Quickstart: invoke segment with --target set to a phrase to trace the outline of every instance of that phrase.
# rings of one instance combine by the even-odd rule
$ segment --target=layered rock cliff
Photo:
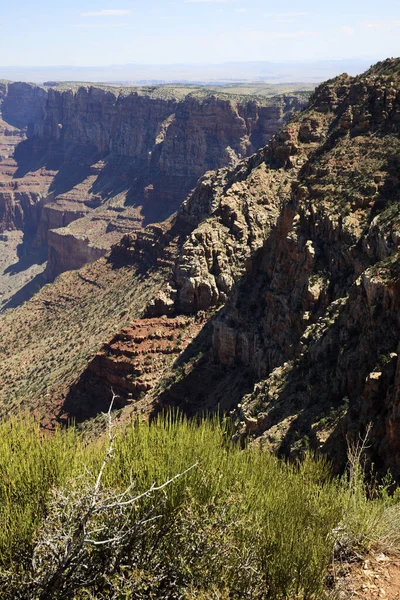
[[[50,184],[54,174],[42,168],[34,168],[27,171],[16,161],[14,155],[19,145],[26,140],[27,135],[33,135],[35,123],[43,119],[45,106],[47,98],[47,92],[41,87],[23,83],[1,82],[0,87],[0,232],[16,229],[20,229],[32,233],[36,231],[40,218],[43,199],[47,196]]]
[[[219,97],[206,93],[187,94],[176,88],[129,88],[82,86],[45,89],[27,84],[12,84],[4,83],[2,104],[3,119],[27,133],[27,139],[15,148],[16,169],[9,175],[12,185],[25,187],[25,180],[34,179],[41,189],[39,194],[24,201],[17,195],[9,195],[1,201],[7,205],[7,217],[0,219],[1,229],[19,228],[28,221],[37,230],[36,245],[51,244],[47,274],[49,280],[67,268],[74,268],[80,261],[70,261],[73,237],[77,236],[76,252],[82,255],[82,240],[86,240],[88,258],[101,255],[124,234],[149,222],[163,220],[174,212],[205,171],[227,165],[233,165],[265,143],[277,129],[306,103],[302,94],[265,99]],[[56,231],[83,217],[91,217],[68,231],[69,243],[65,246],[65,231]],[[36,205],[40,224],[30,209],[24,217],[27,205]],[[48,173],[52,178],[50,185],[46,178]],[[50,228],[53,232],[48,238]]]
[[[204,347],[207,360],[194,368],[187,366],[185,374],[151,396],[157,405],[180,404],[191,412],[217,402],[230,404],[221,391],[224,386],[238,404],[236,414],[239,435],[252,435],[279,452],[295,454],[306,447],[320,448],[330,453],[338,467],[344,463],[348,440],[357,439],[372,425],[370,433],[370,457],[381,470],[388,468],[400,478],[399,358],[400,222],[399,196],[400,132],[400,82],[396,73],[399,61],[388,61],[357,79],[344,75],[317,88],[308,109],[283,128],[263,151],[231,168],[204,177],[182,207],[171,228],[128,237],[112,252],[111,261],[150,261],[154,268],[173,259],[166,287],[148,304],[146,316],[193,314],[206,310],[210,316],[213,333]],[[175,237],[178,230],[187,232],[180,238]]]
[[[328,452],[339,469],[344,465],[347,442],[363,437],[370,426],[369,457],[383,473],[387,468],[400,480],[399,352],[400,232],[400,96],[399,61],[390,60],[353,79],[345,74],[318,87],[305,111],[297,115],[274,136],[266,147],[230,166],[204,175],[177,213],[163,223],[132,231],[115,244],[109,257],[57,282],[4,321],[7,358],[0,380],[19,397],[31,399],[47,391],[49,407],[56,396],[58,417],[84,419],[105,408],[111,386],[117,387],[120,405],[152,414],[166,406],[179,406],[190,414],[209,409],[233,410],[238,440],[250,437],[282,454],[296,456],[307,447]],[[41,358],[9,387],[13,368],[40,339]],[[27,341],[21,354],[11,351],[17,323],[31,323],[36,341]],[[109,210],[124,216],[117,203],[98,206],[93,213]],[[79,323],[67,324],[79,305]],[[52,366],[47,365],[47,346],[52,348]],[[79,284],[79,302],[69,287]],[[94,314],[103,318],[93,331]],[[77,219],[64,230],[63,236],[78,223]],[[60,372],[63,378],[62,390],[56,379]],[[42,326],[38,314],[45,314],[46,324]],[[83,339],[82,331],[86,326],[91,334]]]

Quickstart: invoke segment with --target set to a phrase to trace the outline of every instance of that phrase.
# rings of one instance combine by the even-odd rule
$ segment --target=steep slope
[[[241,433],[261,436],[263,442],[282,452],[296,452],[306,445],[324,448],[343,464],[347,437],[357,437],[372,421],[371,455],[379,468],[391,468],[396,477],[400,475],[398,398],[399,276],[398,244],[400,239],[399,188],[400,125],[399,82],[395,74],[399,63],[388,61],[383,68],[393,74],[380,75],[382,66],[360,78],[341,77],[318,88],[308,110],[283,129],[264,150],[235,168],[204,178],[178,214],[177,226],[190,225],[193,229],[184,242],[166,290],[152,301],[148,315],[191,313],[225,306],[214,319],[208,361],[159,394],[157,402],[187,405],[189,411],[224,401],[223,384],[227,393],[242,368],[241,390],[256,383],[252,392],[242,395],[237,415]]]
[[[43,287],[30,301],[15,309],[6,311],[1,317],[0,364],[2,386],[1,393],[1,412],[3,416],[13,410],[36,410],[44,419],[44,423],[54,422],[66,395],[77,376],[86,366],[104,340],[110,337],[134,318],[142,314],[149,299],[162,282],[162,273],[143,277],[132,267],[115,269],[102,259],[85,267],[81,271],[67,273],[60,276],[55,284]]]
[[[33,300],[0,319],[7,358],[1,365],[0,379],[5,393],[36,407],[47,385],[50,394],[46,411],[51,411],[55,396],[62,416],[89,417],[105,406],[110,385],[117,386],[120,405],[153,413],[166,405],[178,405],[191,414],[209,408],[235,409],[239,438],[250,434],[277,451],[294,455],[308,446],[329,452],[339,467],[343,462],[347,439],[357,439],[371,421],[370,455],[380,469],[390,468],[400,478],[399,368],[398,364],[400,264],[398,246],[400,240],[399,179],[400,149],[400,82],[397,75],[399,61],[390,60],[356,79],[344,75],[318,87],[307,108],[274,136],[268,146],[233,167],[206,174],[172,219],[126,236],[113,249],[108,259],[86,266],[83,273],[65,275],[50,288],[42,290],[35,302],[54,302],[73,279],[84,277],[102,287],[102,277],[115,278],[115,290],[127,290],[121,278],[129,277],[132,301],[122,296],[118,303],[127,310],[118,334],[115,303],[105,308],[105,294],[82,289],[84,310],[80,314],[80,329],[91,326],[92,310],[105,317],[103,338],[96,332],[73,370],[64,374],[62,387],[54,374],[76,353],[62,340],[78,301],[72,298],[68,311],[61,306],[55,317],[48,311],[46,326],[31,328]],[[11,388],[17,368],[39,342],[43,352]],[[53,351],[54,368],[49,368],[44,349],[57,328],[58,339],[53,349],[61,347],[64,357]],[[19,352],[16,348],[17,329],[24,320],[33,336]],[[171,336],[171,355],[165,360],[166,339]],[[36,377],[35,369],[41,369],[47,383]]]

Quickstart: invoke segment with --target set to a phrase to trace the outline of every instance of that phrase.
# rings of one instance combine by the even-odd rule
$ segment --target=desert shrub
[[[38,422],[28,418],[14,418],[0,424],[0,517],[2,526],[0,528],[0,565],[10,565],[21,560],[32,541],[32,537],[44,514],[49,493],[52,487],[64,485],[69,479],[79,472],[84,452],[81,442],[73,429],[66,431],[57,430],[54,435],[41,434]]]
[[[352,469],[351,477],[333,478],[326,460],[307,455],[301,462],[290,464],[256,447],[243,450],[231,444],[229,428],[218,420],[205,418],[199,423],[169,413],[150,425],[139,421],[102,442],[85,446],[74,430],[58,431],[53,435],[41,435],[37,424],[29,418],[0,424],[0,506],[2,522],[6,524],[0,535],[0,587],[4,598],[39,598],[192,599],[197,598],[302,599],[323,598],[326,573],[338,546],[349,553],[352,545],[362,546],[388,531],[388,523],[399,519],[398,503],[383,493],[371,501],[359,467]]]

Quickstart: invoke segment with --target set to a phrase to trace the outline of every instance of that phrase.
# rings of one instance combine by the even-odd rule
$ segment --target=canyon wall
[[[34,169],[26,169],[15,160],[16,151],[29,135],[33,135],[35,124],[44,118],[47,99],[47,93],[45,89],[31,84],[21,83],[15,83],[3,81],[0,85],[0,232],[16,229],[23,230],[33,235],[36,231],[40,221],[43,199],[47,196],[50,185],[55,173],[49,172],[42,168]]]
[[[47,91],[42,87],[27,83],[21,82],[4,82],[2,86],[2,99],[0,95],[2,118],[9,124],[19,129],[27,128],[28,134],[32,134],[36,123],[42,121],[45,115],[45,110],[47,99]]]
[[[172,214],[206,171],[228,165],[232,166],[264,144],[279,127],[307,103],[303,94],[261,100],[245,96],[233,99],[225,94],[215,95],[199,92],[188,94],[178,89],[158,87],[128,88],[85,86],[42,88],[28,84],[4,83],[2,90],[3,119],[10,125],[21,130],[28,138],[15,146],[1,177],[7,192],[1,196],[0,230],[27,227],[37,231],[35,245],[52,244],[47,274],[49,281],[75,261],[63,254],[63,247],[73,254],[73,237],[77,239],[76,251],[82,257],[82,240],[86,239],[88,257],[102,254],[124,234],[151,222],[163,220]],[[65,227],[84,217],[81,226],[77,223],[69,232],[70,243],[65,246],[65,232],[56,233],[59,227]]]
[[[305,106],[305,100],[300,96],[281,97],[263,101],[256,101],[244,98],[238,101],[211,95],[188,95],[180,98],[164,93],[161,89],[121,92],[93,87],[82,87],[76,90],[59,91],[55,89],[49,89],[45,118],[36,125],[34,137],[52,147],[57,152],[64,152],[68,161],[72,159],[71,153],[79,147],[113,165],[113,169],[120,169],[119,178],[123,188],[127,184],[131,191],[130,203],[142,204],[147,201],[153,204],[154,219],[159,220],[175,211],[198,179],[207,171],[226,165],[234,165],[240,159],[251,154],[266,143],[273,133],[298,110]]]
[[[167,386],[155,399],[160,406],[179,405],[192,412],[228,402],[226,395],[234,399],[238,438],[250,436],[278,452],[295,456],[308,447],[328,452],[339,469],[345,464],[347,443],[355,441],[369,429],[369,456],[379,470],[389,469],[400,479],[399,355],[400,243],[399,177],[400,151],[400,80],[393,74],[380,75],[381,65],[357,79],[344,75],[317,88],[309,107],[274,136],[268,146],[236,166],[205,175],[182,206],[171,228],[126,237],[112,252],[111,260],[143,263],[150,260],[153,269],[174,254],[168,281],[147,307],[146,317],[208,314],[211,326],[204,367],[185,366],[185,375]],[[385,68],[397,67],[400,61],[387,61]],[[177,243],[177,231],[185,232]]]

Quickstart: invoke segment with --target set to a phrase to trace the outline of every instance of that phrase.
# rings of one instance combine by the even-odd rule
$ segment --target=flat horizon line
[[[371,57],[348,57],[350,58],[330,59],[313,59],[313,58],[293,60],[279,61],[264,60],[254,61],[249,60],[245,61],[204,62],[204,63],[197,62],[189,63],[147,63],[143,62],[125,63],[118,63],[98,65],[81,65],[63,64],[41,65],[0,65],[0,69],[46,69],[57,68],[61,69],[65,68],[72,69],[95,69],[125,67],[158,67],[163,66],[174,67],[219,66],[240,64],[244,65],[246,64],[263,65],[267,64],[276,65],[289,65],[313,63],[315,64],[353,62],[367,62],[371,61],[378,62],[387,58],[398,58],[396,57],[387,57],[383,58]]]

